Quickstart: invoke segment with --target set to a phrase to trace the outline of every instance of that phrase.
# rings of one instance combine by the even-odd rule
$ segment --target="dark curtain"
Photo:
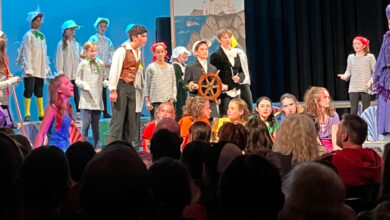
[[[346,68],[346,63],[348,55],[353,52],[352,41],[355,36],[360,35],[367,37],[370,41],[370,50],[377,58],[383,38],[383,34],[388,30],[385,9],[390,0],[245,0],[246,38],[246,45],[252,83],[251,87],[254,99],[261,96],[269,96],[274,102],[278,102],[281,95],[286,92],[296,95],[299,100],[303,100],[304,93],[311,86],[321,86],[327,88],[334,100],[348,100],[348,83],[337,78],[337,74],[344,73]]]

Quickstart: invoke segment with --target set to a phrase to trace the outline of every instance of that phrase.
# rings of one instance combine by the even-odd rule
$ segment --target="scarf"
[[[98,63],[96,62],[96,58],[90,59],[92,58],[87,58],[87,61],[89,65],[94,64],[98,72],[100,72],[100,68]]]
[[[38,38],[38,37],[42,40],[45,38],[44,35],[37,30],[33,30],[33,33],[36,38]]]

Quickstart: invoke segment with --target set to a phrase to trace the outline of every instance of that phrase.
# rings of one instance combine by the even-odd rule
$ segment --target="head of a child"
[[[31,22],[30,24],[32,29],[39,29],[41,27],[42,23],[43,14],[38,14]]]
[[[314,116],[318,118],[324,113],[328,115],[329,116],[333,115],[332,112],[333,112],[333,108],[331,105],[331,98],[329,93],[326,88],[322,87],[310,87],[306,92],[304,96],[305,106],[305,112]]]
[[[164,42],[159,42],[152,45],[151,49],[153,53],[153,61],[163,62],[167,55],[167,47]]]
[[[99,34],[104,35],[108,27],[107,21],[105,20],[101,20],[103,21],[100,21],[97,27],[97,30]]]
[[[217,32],[217,39],[221,46],[226,49],[230,49],[232,42],[231,38],[232,36],[232,32],[228,29],[222,29],[218,31]]]
[[[354,50],[356,53],[360,53],[363,52],[365,54],[369,53],[369,41],[368,39],[361,36],[358,36],[353,39],[353,45]]]
[[[2,38],[0,38],[0,66],[2,69],[5,63],[5,59],[6,45],[6,41],[7,43],[6,39]]]
[[[76,28],[72,27],[74,28],[66,28],[63,33],[63,37],[66,37],[67,41],[68,40],[74,39],[72,38],[74,37]]]
[[[245,101],[239,98],[233,98],[229,103],[227,113],[228,118],[234,123],[238,122],[242,123],[248,121],[248,120],[250,113],[248,109],[247,105]]]
[[[91,59],[95,59],[97,57],[98,51],[98,45],[95,43],[89,41],[84,44],[84,54],[85,54],[87,58]]]
[[[141,25],[134,25],[128,32],[129,38],[132,43],[133,41],[134,46],[138,47],[137,48],[145,45],[147,41],[147,31],[145,27]]]
[[[202,41],[195,42],[193,47],[193,51],[194,55],[198,57],[199,59],[206,60],[209,54],[209,46],[212,44],[207,40],[200,40]]]
[[[272,103],[269,97],[264,96],[257,99],[255,108],[257,112],[261,119],[265,122],[269,121],[271,115],[272,118],[273,116],[273,114]]]
[[[73,119],[73,113],[72,106],[69,102],[68,99],[73,96],[73,85],[71,82],[65,75],[62,74],[57,76],[52,80],[50,82],[49,87],[50,101],[50,105],[56,107],[58,112],[56,116],[57,125],[56,128],[58,130],[62,124],[62,118],[64,114],[65,110],[67,112],[69,116]]]
[[[193,141],[202,141],[207,143],[210,141],[211,135],[211,130],[210,126],[206,123],[202,121],[196,121],[191,125],[189,129],[190,135],[190,140]]]
[[[5,39],[7,39],[5,33],[2,31],[0,31],[0,38],[7,40]]]
[[[191,56],[191,52],[189,52],[186,48],[182,46],[178,46],[172,50],[171,61],[175,61],[181,64],[183,64],[186,60],[187,62],[188,56]]]
[[[157,121],[158,121],[165,118],[173,119],[174,121],[175,117],[175,112],[173,104],[169,102],[165,102],[161,104],[160,104],[156,112],[156,117],[155,117]]]
[[[51,79],[49,86],[50,100],[50,104],[58,105],[59,104],[63,104],[62,101],[67,99],[73,96],[73,85],[71,82],[65,75],[62,74],[57,76],[52,80]]]
[[[210,105],[209,101],[203,97],[199,96],[196,96],[192,97],[188,97],[184,106],[183,107],[183,116],[192,116],[193,119],[196,120],[203,118],[205,118],[209,119],[211,114]]]
[[[298,109],[298,102],[295,96],[289,93],[286,93],[281,96],[280,101],[281,108],[283,112],[286,116],[297,113]]]

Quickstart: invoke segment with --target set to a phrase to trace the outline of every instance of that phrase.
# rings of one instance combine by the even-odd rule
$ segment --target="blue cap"
[[[106,22],[107,23],[107,27],[109,27],[109,23],[110,23],[109,19],[107,18],[98,17],[94,24],[95,29],[97,29],[100,22]]]
[[[75,21],[73,20],[68,20],[64,22],[61,27],[63,33],[65,29],[72,28],[78,29],[82,26],[77,25]]]
[[[136,25],[134,24],[128,24],[125,29],[125,34],[127,35],[130,30]]]
[[[42,15],[44,14],[40,12],[40,8],[38,6],[37,9],[34,11],[29,12],[28,11],[26,20],[29,24],[30,23],[37,17],[41,17],[42,19],[44,15]],[[43,19],[41,20],[42,22],[43,24]]]
[[[388,5],[387,6],[385,12],[386,10],[386,16],[389,21],[390,17],[390,4]]]

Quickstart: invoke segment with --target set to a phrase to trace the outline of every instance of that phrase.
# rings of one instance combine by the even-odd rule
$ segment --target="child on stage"
[[[75,79],[78,66],[81,61],[80,55],[82,52],[82,48],[77,40],[74,36],[76,30],[80,28],[73,20],[66,20],[61,27],[62,31],[62,40],[58,44],[56,54],[56,69],[59,74],[65,74],[71,81],[74,87],[74,100],[76,108],[77,114],[80,112],[79,107],[79,95],[78,88],[75,83]],[[79,115],[76,116],[79,118]]]
[[[108,81],[104,81],[105,76],[104,71],[104,63],[100,59],[96,58],[98,52],[98,47],[95,43],[91,42],[86,42],[84,45],[84,54],[86,55],[85,59],[79,65],[77,72],[75,81],[77,86],[81,89],[81,95],[80,99],[79,108],[83,110],[82,115],[82,135],[84,140],[87,141],[88,137],[88,132],[90,123],[92,127],[94,143],[94,147],[100,147],[100,143],[99,122],[101,112],[103,109],[102,91],[103,85],[104,83],[107,87]]]
[[[106,31],[109,26],[110,22],[108,18],[104,18],[98,17],[94,24],[94,26],[97,31],[97,33],[91,36],[88,41],[92,42],[97,44],[98,48],[98,56],[100,60],[104,62],[104,68],[103,66],[102,70],[104,74],[104,79],[108,80],[110,67],[111,65],[113,52],[115,50],[112,42],[109,38],[104,35]],[[106,118],[111,118],[111,115],[109,115],[107,107],[107,101],[106,88],[103,88],[102,93],[104,106],[103,117]]]
[[[163,42],[159,42],[152,45],[153,59],[154,62],[149,65],[146,70],[145,77],[145,84],[144,91],[146,106],[150,113],[151,120],[154,120],[154,113],[155,111],[161,103],[169,101],[172,105],[176,98],[176,91],[177,93],[175,73],[173,66],[165,61],[167,53],[167,46]]]
[[[6,57],[6,42],[7,40],[4,33],[0,30],[0,105],[2,109],[3,110],[7,111],[9,119],[8,123],[5,119],[4,124],[0,124],[0,127],[12,127],[13,123],[10,112],[9,111],[9,102],[8,98],[9,94],[9,90],[8,87],[15,83],[19,82],[20,78],[16,76],[16,77],[12,76],[9,71],[8,66],[9,60],[7,55]]]
[[[47,135],[48,141],[47,145],[53,145],[59,148],[65,152],[70,144],[70,129],[73,122],[74,123],[72,106],[69,102],[69,98],[73,96],[74,90],[73,92],[74,87],[70,80],[64,75],[59,75],[50,81],[49,87],[50,103],[46,110],[44,118],[39,131],[35,139],[34,148],[41,146],[43,144],[45,135]]]
[[[369,40],[360,36],[358,36],[353,39],[353,46],[355,53],[348,56],[347,63],[347,68],[345,74],[338,74],[338,77],[343,80],[347,81],[350,79],[349,89],[348,90],[349,96],[351,103],[351,107],[350,114],[357,114],[359,101],[361,98],[363,106],[362,112],[370,106],[371,94],[371,87],[373,82],[372,75],[375,70],[376,61],[374,55],[369,52]]]
[[[44,115],[43,100],[43,90],[44,80],[48,75],[50,71],[49,63],[47,55],[47,47],[45,37],[39,30],[43,22],[43,14],[38,10],[27,13],[27,22],[31,24],[31,29],[24,35],[23,40],[18,52],[17,64],[23,69],[24,92],[25,114],[24,122],[32,121],[30,111],[31,98],[33,93],[36,97],[37,105],[38,106],[39,120],[42,120]]]
[[[172,54],[171,59],[175,72],[176,81],[177,93],[175,105],[176,117],[176,121],[180,120],[182,116],[183,111],[182,109],[185,104],[185,102],[187,98],[187,90],[183,88],[184,84],[184,74],[186,66],[185,62],[187,61],[188,56],[192,55],[191,54],[186,48],[182,46],[178,46],[172,50]]]

